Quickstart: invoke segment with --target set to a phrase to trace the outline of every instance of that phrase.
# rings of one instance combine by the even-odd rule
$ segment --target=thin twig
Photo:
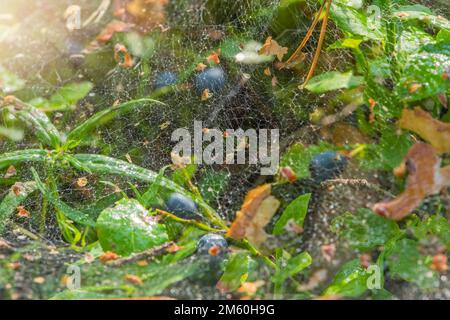
[[[127,257],[117,260],[109,262],[108,265],[116,267],[121,266],[128,263],[132,263],[141,260],[147,260],[156,256],[166,253],[168,248],[175,244],[173,241],[171,241],[161,245],[142,252],[136,253],[128,257]]]
[[[178,217],[175,215],[166,211],[159,209],[155,209],[156,212],[172,220],[183,224],[192,225],[200,229],[209,232],[223,233],[227,230],[213,228],[205,224],[195,220],[185,219]]]

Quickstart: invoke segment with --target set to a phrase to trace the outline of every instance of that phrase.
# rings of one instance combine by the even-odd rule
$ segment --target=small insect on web
[[[312,23],[305,36],[302,40],[300,44],[291,56],[287,59],[285,66],[289,68],[291,66],[296,64],[303,59],[302,50],[310,38],[318,23],[325,8],[325,13],[323,17],[319,38],[314,57],[307,75],[305,80],[301,87],[304,87],[309,81],[313,74],[318,61],[323,43],[325,36],[327,28],[329,13],[332,4],[332,0],[324,0]]]

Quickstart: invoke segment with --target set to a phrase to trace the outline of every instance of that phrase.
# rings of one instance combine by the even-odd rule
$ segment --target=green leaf
[[[398,166],[402,161],[410,148],[412,143],[409,133],[403,133],[399,135],[396,131],[386,128],[383,132],[378,144],[367,145],[367,147],[360,155],[361,166],[367,169],[372,170],[376,169],[391,170]]]
[[[8,128],[0,126],[0,137],[5,137],[13,141],[17,142],[22,140],[24,136],[24,132],[20,129],[12,128]]]
[[[359,250],[367,251],[385,244],[390,239],[397,235],[400,231],[398,225],[393,221],[379,216],[368,209],[359,209],[355,215],[348,212],[335,218],[332,222],[332,230],[342,237],[346,239],[352,247]]]
[[[8,193],[3,199],[0,205],[0,236],[1,236],[10,217],[15,211],[18,206],[32,193],[37,189],[36,183],[33,181],[29,182],[21,183],[17,183],[12,187],[16,190],[11,189]]]
[[[151,37],[147,37],[139,35],[139,33],[133,32],[129,32],[125,34],[125,41],[126,45],[129,49],[133,56],[136,56],[145,59],[151,58],[156,51],[156,45],[155,41]]]
[[[425,240],[430,234],[438,237],[447,248],[450,248],[450,228],[449,221],[444,217],[436,214],[429,217],[422,221],[418,216],[414,215],[410,216],[407,221],[407,225],[414,235],[418,240]]]
[[[343,38],[345,39],[340,39],[335,42],[328,47],[327,50],[340,49],[342,48],[355,49],[359,48],[359,46],[362,42],[363,40],[359,38]]]
[[[333,146],[323,143],[321,144],[316,146],[312,146],[306,147],[301,144],[296,144],[292,145],[280,159],[280,167],[288,166],[293,169],[298,179],[310,177],[309,165],[314,155],[327,150],[333,150]]]
[[[331,72],[326,72],[312,78],[305,87],[308,90],[315,93],[322,93],[335,90],[342,89],[350,89],[364,84],[364,78],[360,76],[354,76],[351,70],[350,71],[343,73],[336,71],[329,71]]]
[[[157,179],[158,175],[152,171],[124,161],[100,155],[88,154],[77,154],[73,156],[81,162],[94,173],[107,174],[111,174],[120,176],[123,178],[135,179],[149,183],[154,183]],[[212,212],[214,211],[209,205],[177,184],[170,180],[164,177],[159,177],[158,182],[161,187],[174,192],[180,193],[192,199],[202,208],[206,211]]]
[[[330,17],[341,30],[348,34],[360,36],[366,39],[375,40],[381,40],[383,37],[381,30],[375,28],[369,25],[368,18],[366,14],[359,11],[354,8],[345,5],[341,3],[337,3],[333,2],[330,12]]]
[[[149,212],[137,201],[133,199],[120,199],[113,208],[108,208],[102,211],[97,220],[96,227],[99,241],[104,251],[112,251],[118,254],[125,256],[135,252],[139,252],[167,242],[169,239],[164,225],[158,223],[155,218],[150,216]]]
[[[141,197],[142,204],[147,208],[152,205],[157,204],[159,200],[158,197],[159,190],[161,186],[161,181],[164,176],[164,172],[167,167],[162,167],[164,168],[161,168],[155,180],[151,185]]]
[[[40,98],[33,99],[29,103],[33,105],[43,111],[48,112],[65,110],[69,109],[73,109],[78,101],[83,98],[91,91],[93,87],[93,83],[85,81],[87,82],[73,83],[69,84],[62,87],[57,90],[48,100]]]
[[[16,99],[15,105],[9,109],[12,114],[32,128],[40,142],[44,144],[52,147],[57,148],[61,145],[62,141],[60,133],[52,123],[45,113],[31,105]]]
[[[213,204],[216,200],[225,190],[229,182],[230,177],[229,173],[222,171],[217,171],[209,170],[201,177],[199,184],[199,188],[204,200],[211,204]]]
[[[30,168],[38,188],[43,195],[47,198],[50,203],[68,218],[73,221],[86,226],[94,227],[95,223],[88,215],[82,212],[71,207],[62,201],[60,199],[58,195],[50,191],[44,184],[41,180],[38,174],[34,168]]]
[[[450,68],[450,45],[442,43],[424,46],[420,52],[410,56],[405,66],[400,79],[396,87],[396,92],[402,100],[410,102],[424,99],[430,97],[434,97],[438,94],[447,92],[450,88],[450,81],[447,79]]]
[[[225,292],[229,292],[237,290],[243,282],[245,282],[248,276],[250,261],[251,259],[247,253],[241,252],[233,255],[230,259],[226,266],[225,270],[218,283],[217,286],[221,290]]]
[[[417,20],[421,22],[438,28],[445,29],[450,29],[450,22],[445,17],[433,15],[431,11],[428,7],[421,5],[418,4],[414,5],[401,6],[397,9],[393,11],[393,18],[402,21],[406,21]]]
[[[284,211],[276,223],[273,230],[273,235],[278,235],[282,234],[287,223],[292,219],[295,223],[301,227],[303,227],[304,220],[306,216],[308,210],[308,206],[311,194],[307,193],[298,197],[289,204]]]
[[[185,167],[179,168],[177,169],[173,172],[171,177],[173,181],[183,187],[190,181],[195,174],[197,170],[197,165],[195,164],[189,164]]]
[[[405,238],[396,242],[393,248],[389,252],[386,257],[386,261],[392,276],[397,277],[406,281],[415,283],[423,288],[430,288],[438,286],[438,277],[436,273],[430,270],[428,266],[430,262],[428,258],[419,252],[419,243],[414,240]]]
[[[284,254],[277,258],[277,265],[278,267],[272,279],[273,282],[279,284],[284,282],[288,278],[294,276],[309,266],[312,262],[312,258],[308,252],[303,252],[293,257],[289,257],[287,260]]]
[[[337,295],[345,297],[359,297],[368,289],[367,285],[367,281],[370,275],[360,264],[359,259],[355,259],[348,262],[342,266],[339,272],[338,272],[330,285],[322,294],[326,296],[331,295]]]
[[[0,170],[11,165],[17,165],[24,162],[43,162],[48,154],[47,151],[38,149],[29,149],[27,150],[21,150],[15,151],[8,153],[4,153],[0,155]]]
[[[147,98],[129,101],[119,105],[113,106],[109,108],[103,110],[95,114],[87,120],[77,127],[72,130],[67,136],[66,147],[71,148],[75,147],[88,135],[94,130],[100,126],[110,121],[120,115],[122,115],[135,109],[139,107],[143,107],[149,104],[159,104],[163,105],[165,104],[156,100]]]

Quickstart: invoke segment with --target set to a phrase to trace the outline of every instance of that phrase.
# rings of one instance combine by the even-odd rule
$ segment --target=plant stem
[[[172,220],[183,224],[196,226],[198,228],[205,231],[210,232],[222,233],[226,231],[227,230],[224,230],[213,228],[203,223],[193,220],[185,219],[178,217],[175,215],[166,211],[159,209],[155,209],[156,212]]]

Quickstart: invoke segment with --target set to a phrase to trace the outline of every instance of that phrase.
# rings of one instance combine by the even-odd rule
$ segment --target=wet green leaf
[[[419,4],[413,5],[401,6],[397,9],[393,11],[393,17],[402,21],[413,21],[411,20],[419,21],[425,24],[444,29],[450,29],[450,23],[447,19],[442,16],[437,16],[433,14],[431,10],[427,7]]]
[[[364,78],[360,76],[354,76],[352,71],[347,72],[343,73],[335,71],[329,71],[331,72],[326,72],[312,78],[305,87],[308,90],[315,93],[322,93],[335,90],[342,89],[348,89],[356,87],[364,84]]]
[[[219,281],[217,285],[222,291],[228,292],[237,290],[243,282],[245,282],[248,276],[249,268],[250,261],[251,259],[247,253],[241,252],[242,253],[237,253],[232,256],[226,266],[224,272]]]
[[[277,258],[277,269],[272,279],[273,283],[282,283],[290,277],[294,276],[309,266],[312,262],[312,258],[308,252],[304,252],[292,257],[286,257],[285,254],[281,255]]]
[[[92,90],[93,86],[92,82],[82,82],[78,83],[72,83],[64,86],[58,89],[49,99],[37,98],[28,102],[41,110],[48,112],[64,110],[73,109],[78,101],[83,98]]]
[[[392,276],[397,277],[406,281],[415,283],[421,287],[426,288],[436,287],[438,281],[436,273],[432,271],[428,266],[430,262],[427,257],[422,255],[419,251],[419,243],[415,240],[405,238],[396,242],[394,246],[387,255],[386,261]]]
[[[149,104],[159,104],[164,105],[163,103],[153,99],[144,98],[142,99],[134,100],[123,103],[103,110],[95,114],[87,120],[78,126],[68,133],[66,146],[70,148],[74,148],[88,135],[94,130],[100,126],[112,120],[118,116],[131,111],[135,109],[135,108],[147,106]]]
[[[43,162],[45,159],[48,151],[36,149],[29,149],[27,150],[19,150],[7,153],[0,154],[0,170],[11,165],[17,165],[21,163],[28,162]]]
[[[449,71],[450,73],[450,45],[442,43],[434,45],[427,45],[418,53],[411,55],[406,64],[399,82],[396,87],[396,91],[402,100],[410,102],[424,99],[430,97],[434,97],[438,94],[447,92],[450,88]]]
[[[306,216],[308,210],[308,206],[311,194],[305,194],[298,197],[289,204],[284,211],[276,223],[273,230],[273,234],[278,235],[282,234],[285,230],[285,226],[292,219],[298,226],[303,227],[304,220]]]
[[[379,216],[368,209],[359,209],[356,214],[346,213],[335,218],[332,222],[332,229],[340,236],[346,239],[353,248],[366,251],[371,250],[386,243],[390,239],[397,235],[400,231],[398,225],[393,221]]]
[[[168,237],[164,225],[158,223],[155,218],[150,216],[149,212],[138,202],[132,199],[123,199],[118,201],[114,207],[103,210],[97,220],[96,227],[99,241],[104,251],[112,251],[118,254],[126,256],[132,253],[146,250],[168,241]]]
[[[360,264],[359,259],[355,259],[348,262],[342,266],[339,272],[338,272],[330,285],[322,294],[326,296],[331,295],[337,295],[345,297],[359,297],[368,289],[367,285],[367,281],[370,275]]]

